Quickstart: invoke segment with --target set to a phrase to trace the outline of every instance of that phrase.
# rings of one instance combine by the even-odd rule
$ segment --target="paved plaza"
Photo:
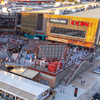
[[[78,78],[73,81],[72,83],[67,86],[60,85],[54,89],[58,92],[57,93],[54,100],[91,100],[91,97],[97,92],[99,92],[100,93],[99,89],[100,90],[99,84],[100,80],[100,75],[98,74],[93,73],[93,71],[94,69],[99,67],[100,65],[100,56],[98,57],[94,60],[93,66],[91,67],[85,72],[80,75],[82,78],[83,79]],[[74,97],[75,86],[77,89],[78,87],[77,97]],[[81,83],[81,81],[86,81],[84,85],[84,87]],[[63,89],[65,90],[63,94]],[[94,86],[96,88],[93,88]],[[62,92],[59,91],[62,90]],[[93,89],[91,90],[92,87]]]

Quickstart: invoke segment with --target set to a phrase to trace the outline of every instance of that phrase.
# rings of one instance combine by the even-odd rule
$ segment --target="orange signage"
[[[68,40],[59,38],[52,37],[48,36],[46,39],[50,40],[55,41],[61,42],[68,43]]]
[[[72,21],[71,23],[72,25],[83,26],[92,27],[92,23],[88,22],[78,21]]]

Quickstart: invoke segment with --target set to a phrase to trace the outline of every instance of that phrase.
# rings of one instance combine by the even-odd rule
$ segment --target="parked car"
[[[100,100],[100,94],[99,93],[95,93],[93,97],[92,95],[92,100]]]
[[[77,11],[77,9],[71,9],[72,13],[78,12]]]
[[[100,67],[96,69],[95,68],[93,72],[99,74],[100,74]]]

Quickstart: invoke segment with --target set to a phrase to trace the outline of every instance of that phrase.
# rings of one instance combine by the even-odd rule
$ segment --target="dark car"
[[[92,96],[92,100],[100,100],[100,94],[99,93],[95,93],[95,94],[96,95]]]

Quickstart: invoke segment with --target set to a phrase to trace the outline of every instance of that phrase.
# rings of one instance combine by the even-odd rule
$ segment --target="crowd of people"
[[[73,47],[69,47],[68,51],[67,49],[66,63],[67,65],[75,62],[80,62],[84,60],[84,56],[88,54],[88,52],[87,48],[85,49],[86,48]]]

